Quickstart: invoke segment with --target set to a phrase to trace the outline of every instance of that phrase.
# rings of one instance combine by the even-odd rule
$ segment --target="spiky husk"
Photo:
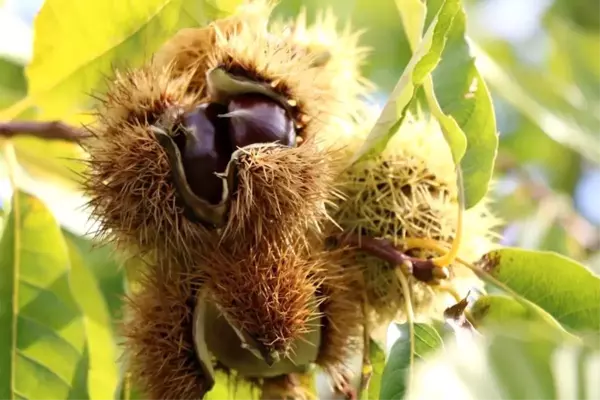
[[[371,49],[361,45],[360,40],[363,31],[353,29],[349,22],[340,29],[340,24],[332,9],[318,11],[313,24],[307,24],[307,10],[303,8],[295,19],[287,20],[276,20],[271,23],[270,28],[271,33],[282,38],[296,48],[298,52],[306,52],[317,57],[327,56],[327,61],[320,66],[324,73],[330,74],[333,79],[330,83],[332,90],[339,92],[335,95],[341,99],[357,99],[348,102],[347,106],[357,108],[350,114],[363,115],[364,104],[358,99],[366,99],[374,89],[374,85],[362,75],[361,69]]]
[[[186,92],[190,76],[184,76],[174,79],[168,68],[156,68],[147,66],[117,74],[97,111],[97,123],[89,128],[93,135],[84,145],[89,154],[88,165],[84,185],[92,215],[99,223],[98,235],[101,239],[112,240],[120,250],[135,253],[146,253],[169,254],[171,258],[182,260],[181,265],[192,265],[191,251],[202,247],[211,232],[185,218],[170,177],[171,171],[166,154],[148,128],[171,109],[190,110],[196,103],[197,99]]]
[[[357,45],[357,35],[348,29],[342,34],[335,34],[335,22],[331,17],[322,20],[320,24],[303,31],[311,36],[307,37],[300,31],[305,27],[303,23],[297,23],[297,32],[291,34],[283,32],[280,25],[269,32],[268,26],[274,3],[265,1],[250,1],[241,6],[235,15],[227,19],[218,21],[207,27],[182,31],[165,44],[155,57],[156,65],[174,62],[176,74],[187,74],[190,69],[195,69],[193,84],[188,88],[204,97],[206,93],[205,73],[215,67],[222,67],[230,73],[269,85],[273,90],[291,102],[299,135],[304,138],[313,137],[316,133],[325,134],[338,132],[340,127],[362,114],[362,103],[358,97],[371,91],[369,85],[358,72],[365,50]],[[307,50],[308,46],[316,44],[316,33],[329,32],[331,40],[327,44],[332,56],[326,66],[314,67],[314,62],[319,56],[318,52]]]
[[[206,276],[206,288],[210,297],[230,319],[234,325],[243,329],[268,348],[286,354],[293,350],[291,345],[297,338],[306,333],[318,323],[312,311],[316,301],[322,301],[317,295],[317,288],[321,282],[322,270],[326,267],[321,260],[307,258],[305,254],[295,251],[294,242],[280,247],[266,241],[260,246],[245,245],[233,249],[229,246],[220,248],[203,256],[201,260]]]
[[[445,140],[438,126],[432,121],[417,120],[409,116],[403,126],[379,156],[356,164],[342,174],[338,188],[346,198],[338,203],[338,209],[334,213],[334,219],[346,232],[370,237],[390,239],[401,249],[406,248],[404,240],[412,238],[429,238],[450,246],[456,232],[458,211],[458,195],[453,161]],[[401,321],[405,318],[405,295],[396,276],[395,268],[376,258],[358,251],[355,262],[363,267],[366,281],[369,302],[380,319],[387,320],[394,318]],[[491,230],[497,225],[497,220],[490,213],[487,207],[488,200],[484,200],[464,213],[462,238],[459,256],[464,259],[473,261],[494,247],[494,235]],[[454,299],[434,286],[423,283],[410,277],[412,305],[418,318],[427,318],[438,314]],[[453,264],[450,269],[451,275],[450,283],[459,294],[464,296],[471,287],[482,288],[483,284],[472,272],[463,266]],[[356,135],[345,138],[349,141],[348,152],[356,151],[365,139],[365,132],[358,129]],[[407,253],[412,256],[423,257],[438,255],[428,250],[416,248]]]
[[[125,311],[126,317],[122,327],[125,355],[134,385],[142,391],[146,398],[157,399],[200,399],[206,390],[206,381],[195,351],[193,336],[193,312],[196,301],[196,290],[192,279],[178,274],[161,274],[156,272],[161,269],[153,268],[144,274],[140,282],[140,290],[133,294],[127,299]]]
[[[293,148],[267,144],[243,149],[237,161],[237,170],[238,188],[232,203],[228,221],[222,235],[223,239],[229,241],[233,247],[239,246],[252,247],[257,242],[268,242],[274,245],[297,242],[296,246],[307,245],[309,240],[320,235],[323,222],[327,220],[326,206],[334,200],[332,188],[338,151],[321,148],[311,140],[299,147]]]
[[[323,330],[319,355],[316,364],[326,371],[332,371],[344,366],[360,347],[362,329],[365,322],[362,305],[365,299],[364,294],[365,290],[362,269],[352,264],[348,257],[354,256],[344,249],[318,251],[314,256],[322,259],[327,267],[321,271],[323,278],[319,291],[324,300],[320,308],[323,315],[321,322]]]
[[[345,369],[345,364],[360,346],[362,331],[365,320],[362,307],[364,296],[362,269],[352,265],[348,257],[354,256],[345,249],[320,250],[321,243],[312,242],[311,252],[301,246],[290,246],[280,250],[271,247],[270,253],[259,254],[259,249],[264,249],[264,245],[251,252],[254,256],[249,262],[247,256],[236,263],[234,254],[217,251],[206,258],[206,284],[212,298],[235,323],[243,327],[255,337],[265,338],[263,342],[270,342],[279,350],[295,352],[286,344],[291,344],[308,329],[314,329],[318,324],[322,330],[318,357],[315,364],[328,373]],[[232,379],[242,380],[258,385],[263,381],[242,376],[231,375]],[[317,320],[311,310],[316,299],[318,303],[319,314]],[[221,366],[228,374],[234,373]],[[213,260],[213,268],[208,258]]]

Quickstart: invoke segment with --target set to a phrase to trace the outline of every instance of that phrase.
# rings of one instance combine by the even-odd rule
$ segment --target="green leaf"
[[[45,180],[57,180],[62,184],[69,183],[73,186],[76,177],[83,169],[83,164],[72,160],[82,158],[83,154],[76,144],[44,140],[20,135],[12,139],[19,162],[29,174],[35,177]],[[0,109],[9,106],[27,95],[27,82],[25,76],[24,66],[17,62],[0,57]],[[36,112],[32,108],[23,113],[19,113],[18,117],[27,118],[35,118]]]
[[[206,2],[187,0],[134,0],[130,1],[110,0],[87,3],[64,0],[46,0],[36,18],[34,28],[35,33],[33,55],[31,62],[26,69],[29,86],[29,99],[6,111],[2,119],[11,119],[29,104],[38,104],[43,110],[44,119],[63,118],[67,114],[74,114],[91,102],[90,92],[100,90],[105,76],[111,76],[113,67],[136,66],[149,59],[158,48],[179,29],[205,22],[204,16],[195,14],[206,10]]]
[[[557,85],[553,77],[536,70],[527,70],[518,66],[506,67],[500,64],[486,53],[483,49],[477,46],[473,46],[476,56],[476,62],[479,70],[496,95],[500,96],[525,116],[539,125],[542,130],[554,140],[574,149],[591,162],[597,165],[600,158],[600,135],[598,135],[598,119],[595,113],[584,110],[573,110],[564,94],[569,90],[565,85]]]
[[[67,240],[71,263],[71,274],[70,278],[71,290],[84,315],[83,319],[86,332],[86,352],[82,367],[85,371],[87,376],[86,382],[90,399],[103,399],[114,398],[118,385],[119,375],[116,344],[113,335],[109,310],[98,284],[92,272],[86,264],[75,244]]]
[[[540,315],[513,298],[505,295],[485,295],[478,298],[471,308],[470,312],[474,322],[478,329],[484,327],[494,328],[494,327],[533,321],[538,322],[542,322],[546,321]]]
[[[435,20],[436,14],[446,7],[448,13],[453,13],[454,17],[449,21],[451,28],[440,28],[444,33],[438,43],[442,49],[441,58],[436,58],[436,67],[425,81],[424,86],[429,107],[432,113],[436,117],[452,151],[454,162],[461,165],[465,195],[465,208],[470,208],[479,202],[487,192],[492,173],[498,145],[495,117],[490,95],[483,80],[477,70],[466,37],[466,16],[460,0],[449,3],[443,0],[427,1],[427,20]],[[417,0],[398,0],[397,4],[404,21],[410,19],[404,15],[412,13],[409,3],[421,3]],[[414,27],[412,36],[420,34],[418,27]]]
[[[442,53],[441,60],[437,67],[432,73],[433,87],[431,88],[444,115],[451,116],[466,136],[467,142],[466,152],[460,161],[460,165],[462,169],[465,194],[465,205],[467,209],[478,203],[487,193],[489,182],[492,176],[498,145],[498,138],[494,111],[490,94],[484,81],[478,71],[466,38],[466,16],[464,10],[461,6],[452,23],[452,28],[448,33],[447,40]]]
[[[74,391],[78,365],[83,357],[85,341],[85,331],[81,312],[70,291],[70,269],[69,252],[58,225],[52,215],[38,199],[18,191],[13,197],[12,206],[0,244],[0,372],[0,398],[38,399],[43,398],[62,399],[82,396]]]
[[[34,178],[45,183],[49,183],[58,185],[68,190],[76,190],[80,189],[78,175],[84,171],[84,164],[79,161],[85,157],[84,153],[80,147],[76,144],[62,141],[50,141],[30,136],[20,135],[12,139],[16,155],[20,165]]]
[[[446,351],[428,360],[427,364],[419,366],[413,388],[408,399],[442,398],[452,392],[452,398],[469,399],[596,399],[599,393],[597,381],[597,370],[600,365],[600,354],[596,347],[582,344],[566,343],[559,337],[548,335],[544,325],[531,325],[524,329],[497,329],[483,336],[474,338],[472,342],[463,343],[453,342],[447,344]]]
[[[600,331],[600,278],[582,265],[557,253],[533,251],[513,248],[505,248],[488,253],[482,260],[482,267],[495,278],[526,299],[537,305],[547,312],[563,325],[576,331]]]
[[[560,192],[572,194],[576,188],[582,168],[581,157],[576,151],[552,139],[542,131],[535,122],[518,116],[517,127],[506,134],[500,142],[499,151],[513,165],[533,164],[542,166],[546,172],[551,187]],[[560,158],[560,163],[555,162]]]
[[[117,260],[114,248],[108,244],[102,245],[88,238],[76,235],[69,231],[63,228],[63,233],[69,244],[75,246],[80,254],[85,254],[84,262],[93,274],[98,284],[105,301],[108,305],[111,319],[116,322],[122,317],[121,308],[126,287],[125,278],[125,267]]]
[[[222,372],[218,371],[215,376],[215,385],[212,390],[205,395],[205,399],[210,400],[219,400],[224,399],[241,400],[257,399],[256,393],[247,382],[242,382],[236,385],[233,385],[228,376]]]
[[[455,18],[461,7],[460,1],[446,0],[438,9],[430,24],[436,23],[430,51],[416,65],[413,75],[413,82],[423,82],[427,99],[432,112],[437,119],[447,141],[456,164],[460,162],[467,146],[466,137],[453,117],[447,115],[442,111],[433,91],[430,74],[437,67],[441,60],[440,56],[443,52]],[[428,11],[419,0],[398,0],[397,3],[402,20],[411,42],[413,50],[421,37],[422,26],[410,20],[417,18],[424,23]]]
[[[381,389],[379,398],[382,400],[390,400],[403,399],[408,387],[408,377],[410,373],[411,366],[410,341],[407,324],[398,326],[401,330],[401,336],[393,345],[382,375]],[[431,326],[426,324],[414,324],[414,354],[415,360],[423,360],[431,355],[444,346],[441,338],[437,331]]]
[[[448,32],[459,7],[459,0],[447,0],[440,9],[438,13],[428,28],[426,33],[415,50],[411,59],[390,96],[378,120],[363,145],[353,157],[353,162],[378,154],[384,149],[391,138],[396,134],[404,119],[408,108],[416,93],[416,89],[423,84],[426,78],[439,62]],[[466,148],[466,140],[464,135],[457,134],[456,130],[450,130],[445,133],[450,145],[454,159],[459,160],[462,156]],[[419,22],[415,21],[411,26],[419,26]],[[424,19],[426,15],[420,14],[418,18]]]
[[[15,61],[0,56],[0,109],[10,105],[25,96],[27,91],[27,82],[25,78],[23,65]]]

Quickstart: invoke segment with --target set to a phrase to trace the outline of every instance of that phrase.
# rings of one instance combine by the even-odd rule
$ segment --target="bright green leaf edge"
[[[482,265],[485,271],[519,295],[537,305],[551,315],[564,326],[575,331],[589,331],[600,332],[600,278],[584,266],[571,259],[554,252],[537,251],[512,248],[505,248],[489,252],[482,260]]]
[[[401,329],[401,335],[391,348],[389,356],[382,375],[379,400],[399,400],[404,398],[408,390],[408,378],[410,367],[410,338],[408,333],[408,329],[404,329],[407,324],[399,326]],[[418,323],[414,325],[414,338],[415,360],[421,361],[425,359],[430,355],[443,348],[443,342],[440,335],[435,328],[426,324]]]
[[[442,6],[427,30],[426,34],[420,42],[399,80],[381,114],[363,145],[352,158],[353,163],[378,155],[384,150],[390,140],[398,131],[406,115],[408,109],[415,96],[417,88],[422,85],[427,77],[439,62],[449,30],[452,26],[452,22],[459,9],[459,0],[447,0]],[[458,134],[456,130],[445,132],[446,137],[450,144],[453,158],[457,163],[462,157],[466,149],[467,144],[465,134]]]

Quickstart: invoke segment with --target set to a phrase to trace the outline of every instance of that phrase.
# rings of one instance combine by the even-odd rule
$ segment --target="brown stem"
[[[332,238],[338,245],[346,245],[357,248],[371,255],[388,262],[394,266],[404,265],[409,267],[410,271],[415,278],[424,282],[436,282],[439,278],[436,272],[439,268],[434,264],[433,260],[425,260],[408,256],[397,249],[390,240],[377,238],[366,237],[347,233],[349,234],[342,234]]]
[[[19,135],[29,135],[44,139],[57,139],[75,142],[79,142],[80,139],[91,136],[89,132],[82,128],[78,128],[66,124],[60,121],[13,121],[9,122],[0,122],[0,137],[5,137],[10,138]]]

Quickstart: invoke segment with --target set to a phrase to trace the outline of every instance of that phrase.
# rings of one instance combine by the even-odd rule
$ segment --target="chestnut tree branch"
[[[331,238],[338,246],[348,246],[357,248],[369,254],[389,263],[394,266],[406,266],[415,278],[424,282],[434,282],[438,280],[447,278],[441,268],[437,267],[432,260],[428,260],[411,257],[398,250],[390,240],[384,239],[361,236],[354,234],[345,233]]]
[[[64,123],[60,121],[11,121],[9,122],[0,122],[0,137],[10,138],[19,135],[29,135],[43,139],[64,140],[74,142],[79,142],[82,138],[89,137],[90,133],[83,128],[78,128]]]

